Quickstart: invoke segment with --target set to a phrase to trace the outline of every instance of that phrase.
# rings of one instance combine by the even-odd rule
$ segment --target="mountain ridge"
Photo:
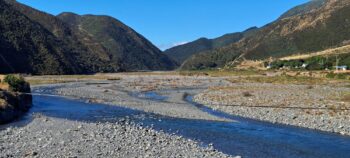
[[[104,72],[134,71],[143,70],[170,70],[176,68],[175,62],[165,55],[149,41],[141,35],[116,19],[109,17],[106,23],[95,24],[102,27],[105,24],[110,24],[114,29],[113,31],[120,29],[125,31],[114,32],[114,34],[108,34],[109,30],[103,30],[106,36],[109,35],[115,37],[121,37],[128,40],[117,41],[120,46],[120,51],[112,51],[104,44],[108,41],[90,35],[94,32],[84,32],[75,28],[70,24],[56,16],[43,12],[22,4],[14,0],[0,0],[2,5],[1,20],[2,31],[0,34],[0,40],[2,44],[0,55],[2,61],[0,73],[22,73],[45,74],[74,74]],[[93,16],[99,21],[107,16]],[[7,23],[11,23],[15,26],[12,29]],[[24,63],[25,66],[21,67],[18,63]],[[18,38],[25,35],[28,38]],[[25,44],[18,47],[18,43]],[[27,49],[25,53],[20,49]],[[21,31],[21,27],[26,31]],[[14,60],[11,58],[17,58],[18,60]],[[33,32],[37,34],[30,34]],[[47,38],[46,40],[40,40]]]
[[[345,42],[350,40],[350,4],[349,0],[327,0],[320,8],[309,11],[311,12],[297,14],[290,17],[277,19],[277,20],[264,26],[253,36],[241,40],[224,47],[218,48],[214,50],[201,53],[193,56],[184,62],[181,67],[183,69],[198,69],[224,67],[233,67],[241,61],[244,60],[257,60],[266,59],[272,57],[277,58],[290,55],[314,52],[334,47],[338,47],[345,44]]]
[[[181,63],[191,56],[199,53],[205,51],[213,50],[213,49],[229,45],[230,44],[238,41],[243,38],[252,34],[255,34],[253,33],[259,29],[256,27],[252,27],[242,32],[230,33],[224,35],[213,39],[210,39],[203,37],[191,42],[171,48],[164,51],[166,54],[174,59],[178,62]]]

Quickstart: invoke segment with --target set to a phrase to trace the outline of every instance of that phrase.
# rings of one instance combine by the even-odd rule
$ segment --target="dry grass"
[[[202,70],[198,71],[179,71],[179,75],[186,76],[203,76],[218,77],[235,76],[249,76],[264,75],[265,73],[265,71],[253,70]]]
[[[63,80],[47,79],[46,79],[27,79],[26,82],[27,80],[30,84],[31,85],[35,85],[50,84],[64,83],[75,82],[72,80],[73,81]]]
[[[301,77],[293,76],[287,76],[284,75],[280,76],[273,76],[269,77],[265,76],[257,77],[246,77],[236,78],[226,79],[229,81],[233,83],[265,83],[284,84],[298,84],[309,85],[324,84],[328,82],[328,80],[326,79],[319,78],[307,77],[299,76]],[[308,88],[313,88],[311,87],[310,87]]]
[[[9,85],[4,83],[0,83],[0,90],[9,90]]]
[[[83,80],[121,80],[123,76],[130,76],[134,75],[139,76],[150,76],[155,75],[166,76],[170,75],[175,76],[198,76],[221,77],[233,77],[228,81],[235,82],[249,82],[272,83],[289,83],[306,84],[313,85],[316,83],[329,83],[329,81],[340,82],[335,79],[327,79],[322,72],[284,72],[286,73],[271,71],[247,70],[203,70],[199,71],[180,71],[158,72],[142,72],[120,73],[112,73],[89,75],[69,75],[47,76],[38,76],[26,77],[26,80],[30,82],[32,85],[45,84],[63,83],[70,82],[75,82]]]
[[[63,83],[76,82],[86,80],[104,80],[115,81],[123,79],[120,77],[115,77],[111,75],[107,75],[99,74],[97,75],[69,75],[45,76],[36,76],[26,77],[26,81],[27,81],[32,85],[50,84]]]
[[[0,99],[0,109],[5,109],[7,104],[6,105],[6,101],[4,99]]]
[[[266,70],[266,67],[264,65],[264,61],[262,60],[245,60],[241,62],[240,61],[239,66],[238,64],[235,68],[239,70],[247,70],[251,69]]]
[[[338,54],[345,54],[349,52],[350,50],[350,45],[345,45],[347,46],[344,46],[336,48],[329,49],[322,51],[308,54],[296,55],[280,58],[280,60],[290,60],[305,59],[317,56],[335,55]]]

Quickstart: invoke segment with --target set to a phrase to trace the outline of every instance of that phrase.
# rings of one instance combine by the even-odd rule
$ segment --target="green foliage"
[[[288,67],[292,69],[297,69],[302,68],[300,67],[304,64],[304,60],[298,60],[284,61],[279,60],[272,62],[270,65],[272,69],[278,69],[284,67]]]
[[[9,83],[10,91],[19,92],[26,92],[26,93],[30,92],[30,88],[29,84],[25,81],[23,77],[15,75],[9,75],[5,76],[5,77],[3,82],[7,83],[8,85]]]
[[[332,73],[328,73],[326,76],[327,78],[334,79],[340,79],[344,80],[349,78],[350,77],[349,74],[343,73],[335,74],[337,73],[330,72]]]
[[[336,66],[336,62],[337,58],[339,61],[339,65],[344,65],[350,67],[350,53],[348,54],[344,54],[336,56],[337,55],[327,56],[318,56],[306,59],[298,60],[294,60],[284,61],[278,60],[271,63],[272,70],[273,69],[278,69],[284,67],[288,67],[292,69],[296,69],[294,68],[301,69],[302,64],[307,64],[306,70],[323,70],[327,69],[331,70],[335,68],[333,67]]]
[[[336,76],[336,74],[332,72],[330,74],[329,72],[326,76],[327,78],[334,79]]]

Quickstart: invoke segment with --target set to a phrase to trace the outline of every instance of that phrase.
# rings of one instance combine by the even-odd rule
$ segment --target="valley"
[[[195,157],[269,158],[273,157],[290,158],[350,158],[350,0],[309,0],[302,4],[292,1],[275,4],[289,8],[282,14],[263,13],[255,10],[259,3],[249,4],[245,1],[207,2],[189,5],[194,1],[158,2],[129,2],[111,1],[110,6],[94,0],[86,2],[86,9],[78,1],[70,2],[74,7],[60,6],[51,6],[40,1],[34,3],[14,0],[0,0],[0,158],[21,157],[158,157]],[[274,21],[258,25],[247,25],[248,17],[260,21],[258,14],[265,15],[274,16]],[[243,12],[232,8],[241,4],[249,5]],[[233,33],[218,33],[229,26]],[[267,8],[280,9],[266,4]],[[230,10],[233,14],[219,12]]]
[[[1,156],[10,156],[21,157],[26,155],[43,157],[55,155],[60,156],[93,155],[97,157],[113,156],[120,157],[140,155],[154,157],[162,156],[209,157],[228,157],[232,156],[249,157],[270,157],[274,156],[283,157],[326,157],[331,156],[346,157],[350,154],[347,149],[349,142],[348,114],[350,106],[346,96],[349,90],[348,81],[320,79],[316,82],[302,80],[279,85],[283,82],[254,81],[254,77],[263,77],[257,73],[241,72],[240,76],[224,74],[214,76],[215,72],[206,74],[181,72],[145,72],[138,73],[100,74],[88,76],[39,76],[25,77],[32,83],[33,107],[27,115],[11,124],[0,126],[0,135],[6,143],[1,143],[0,148],[5,149]],[[313,152],[317,148],[324,152]],[[344,134],[332,134],[327,132]]]

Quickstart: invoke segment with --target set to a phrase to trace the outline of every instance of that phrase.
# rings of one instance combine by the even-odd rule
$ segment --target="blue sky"
[[[294,6],[307,2],[309,0],[18,0],[18,1],[43,11],[56,15],[62,12],[74,12],[80,14],[88,14],[107,15],[115,17],[134,29],[147,38],[161,49],[164,49],[179,44],[195,40],[201,37],[214,38],[225,34],[244,30],[253,26],[262,26],[276,19],[283,13]]]

